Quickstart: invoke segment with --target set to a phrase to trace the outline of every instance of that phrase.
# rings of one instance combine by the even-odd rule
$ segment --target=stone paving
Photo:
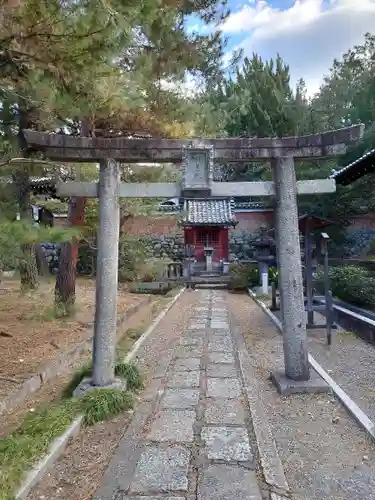
[[[132,440],[125,436],[108,470],[101,487],[93,499],[101,500],[262,500],[256,473],[256,453],[254,449],[249,417],[233,338],[230,330],[229,315],[224,293],[211,290],[197,290],[200,296],[187,330],[181,333],[181,338],[171,354],[165,374],[154,378],[146,392],[152,408],[147,417],[141,415],[142,429]]]

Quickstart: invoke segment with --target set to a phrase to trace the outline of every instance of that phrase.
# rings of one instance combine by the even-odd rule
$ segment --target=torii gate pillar
[[[337,156],[345,152],[348,146],[357,142],[363,135],[364,126],[360,124],[354,126],[304,137],[268,138],[200,139],[177,140],[151,139],[144,140],[119,138],[106,139],[98,138],[76,138],[59,134],[48,134],[27,130],[22,131],[31,151],[42,151],[51,160],[76,162],[101,161],[99,189],[100,221],[98,248],[97,297],[95,323],[93,384],[101,387],[111,385],[114,378],[114,369],[116,333],[116,309],[119,225],[119,197],[172,197],[181,195],[181,185],[174,183],[140,183],[120,185],[117,161],[132,163],[143,161],[179,163],[183,160],[186,147],[197,149],[208,148],[214,151],[212,160],[242,162],[272,160],[275,182],[258,182],[226,183],[214,182],[210,174],[207,178],[213,196],[276,196],[277,237],[284,344],[285,373],[271,375],[281,394],[327,390],[327,386],[322,387],[322,379],[313,380],[313,371],[309,374],[307,339],[304,311],[296,194],[311,194],[335,192],[335,183],[333,179],[325,179],[295,182],[294,158],[325,158]],[[98,197],[98,187],[96,183],[73,183],[58,184],[55,189],[60,196]]]
[[[116,339],[117,313],[118,263],[118,247],[120,224],[119,194],[120,188],[120,171],[118,162],[110,159],[100,161],[99,192],[99,226],[97,244],[96,301],[93,352],[93,369],[92,386],[106,387],[114,383],[114,370]]]
[[[272,166],[275,185],[276,203],[275,210],[276,224],[276,238],[278,265],[281,313],[283,332],[283,345],[285,373],[271,373],[271,378],[282,395],[300,392],[324,392],[328,390],[328,385],[319,377],[315,376],[311,377],[308,358],[308,344],[305,315],[299,231],[297,200],[297,186],[293,156],[272,158]]]
[[[281,301],[285,370],[285,375],[293,380],[309,380],[310,376],[309,371],[306,323],[304,316],[304,307],[302,273],[299,235],[298,222],[297,197],[296,180],[293,157],[281,157],[273,161],[273,172],[275,181],[276,201],[275,213],[276,221],[276,236],[278,252],[279,282]]]

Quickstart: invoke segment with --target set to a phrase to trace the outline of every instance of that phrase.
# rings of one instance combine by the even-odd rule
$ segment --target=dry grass
[[[39,500],[43,498],[47,500],[90,500],[99,486],[106,468],[131,420],[131,415],[128,411],[104,423],[86,428],[68,448],[65,453],[28,496],[28,500]],[[186,292],[176,303],[141,347],[138,353],[138,359],[137,363],[143,376],[147,388],[156,368],[163,360],[167,349],[171,349],[175,345],[181,334],[181,331],[187,328],[189,319],[197,302],[198,294]],[[157,300],[165,301],[163,305],[159,304],[158,309],[154,306],[154,314],[150,314],[152,307],[149,305],[140,322],[129,324],[125,336],[130,332],[139,331],[142,323],[144,331],[165,305],[168,299],[157,297]]]
[[[88,337],[91,333],[89,322],[93,322],[95,302],[95,281],[87,279],[77,279],[77,296],[75,313],[69,318],[56,318],[53,313],[54,289],[54,280],[50,279],[44,280],[38,290],[21,296],[18,280],[7,279],[2,284],[2,291],[0,305],[0,354],[2,361],[0,368],[0,378],[2,382],[0,392],[0,398],[5,396],[16,387],[19,382],[33,375],[39,366]],[[119,290],[118,299],[118,309],[119,315],[144,299],[146,297],[128,293],[126,290]]]
[[[118,424],[119,420],[121,430],[131,415],[123,411],[132,408],[133,400],[130,393],[123,393],[103,391],[97,391],[93,394],[89,393],[82,401],[75,402],[69,399],[72,390],[83,376],[88,375],[91,371],[89,363],[78,370],[69,381],[65,377],[54,384],[55,387],[48,391],[47,398],[39,398],[37,402],[33,401],[32,412],[26,410],[22,412],[23,417],[27,415],[20,426],[10,435],[2,441],[4,453],[0,464],[5,475],[6,480],[0,489],[0,500],[10,500],[12,491],[19,482],[22,472],[28,468],[45,450],[47,445],[71,422],[73,416],[78,410],[84,412],[86,424],[92,425],[110,418],[109,424],[97,424],[94,430],[86,429],[89,435],[104,427],[107,441]],[[158,297],[151,303],[146,305],[130,319],[127,329],[120,335],[130,348],[131,346],[170,299],[163,297]],[[126,379],[130,391],[139,391],[143,386],[143,381],[137,367],[133,364],[124,363],[120,359],[116,365],[116,375]],[[21,415],[13,422],[13,429],[16,421],[20,422]],[[116,436],[117,442],[120,436]]]
[[[58,400],[64,395],[64,390],[69,383],[73,374],[76,370],[80,370],[84,366],[89,366],[91,359],[91,354],[88,351],[80,356],[70,368],[68,372],[60,375],[56,378],[51,380],[41,387],[38,391],[27,398],[22,405],[13,410],[2,415],[2,424],[0,427],[0,438],[5,436],[20,425],[26,415],[42,405]],[[160,303],[157,308],[154,302],[145,305],[137,312],[128,319],[125,326],[118,333],[119,342],[123,341],[123,346],[125,350],[117,353],[119,358],[125,354],[136,340],[131,338],[135,332],[142,333],[147,327],[150,322],[159,312],[164,305]]]

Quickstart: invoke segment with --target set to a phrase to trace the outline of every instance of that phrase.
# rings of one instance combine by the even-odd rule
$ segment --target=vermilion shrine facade
[[[229,227],[235,227],[236,223],[235,215],[232,211],[232,203],[231,199],[225,198],[208,198],[204,199],[186,199],[184,205],[184,216],[181,222],[184,229],[184,234],[185,244],[194,246],[195,252],[194,256],[198,263],[205,261],[205,249],[212,248],[212,261],[214,264],[223,261],[227,261],[229,256]]]

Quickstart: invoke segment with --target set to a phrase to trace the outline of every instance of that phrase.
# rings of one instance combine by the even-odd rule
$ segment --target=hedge
[[[362,267],[349,265],[348,266],[334,267],[329,268],[329,278],[333,296],[354,305],[366,308],[375,309],[375,278],[370,275],[368,271]],[[324,275],[322,269],[318,269],[316,284],[319,291],[323,294],[324,288]]]

